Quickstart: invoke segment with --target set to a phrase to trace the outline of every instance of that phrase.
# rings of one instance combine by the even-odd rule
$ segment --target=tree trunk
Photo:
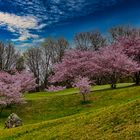
[[[102,83],[102,78],[97,78],[97,85],[101,85]]]
[[[0,110],[0,117],[2,113],[2,112],[4,109],[4,108],[3,106]]]
[[[43,85],[43,90],[47,87],[48,87],[49,82],[48,81],[49,74],[46,74],[45,77]]]
[[[83,97],[83,101],[86,102],[86,98],[84,93],[82,93]]]
[[[136,72],[138,73],[135,73],[135,81],[136,85],[140,85],[140,72]]]
[[[37,86],[36,88],[36,92],[39,92],[40,91],[39,78],[36,78],[36,82]]]
[[[111,84],[111,88],[114,89],[116,89],[116,84],[112,83],[114,84]]]
[[[117,77],[115,71],[111,77],[111,87],[112,89],[116,89]]]

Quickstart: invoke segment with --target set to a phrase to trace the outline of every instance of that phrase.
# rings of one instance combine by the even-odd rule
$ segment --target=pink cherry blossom
[[[0,106],[2,107],[14,104],[19,104],[25,102],[24,98],[23,97],[23,93],[32,89],[35,88],[36,84],[35,85],[35,80],[32,74],[25,72],[18,73],[12,74],[10,74],[6,72],[1,71],[0,74]]]
[[[50,81],[53,82],[59,82],[66,81],[68,80],[73,82],[74,78],[80,76],[91,77],[98,73],[96,70],[98,67],[98,66],[95,62],[94,64],[94,59],[96,59],[96,56],[94,52],[88,51],[73,50],[66,52],[63,59],[61,60],[63,61],[54,65],[54,75],[50,77]]]
[[[86,94],[90,93],[91,87],[90,83],[91,84],[90,80],[86,77],[79,77],[77,78],[76,78],[74,83],[73,86],[79,89],[79,93],[82,94],[84,102],[86,101],[86,96],[85,98]]]
[[[117,43],[103,48],[98,51],[94,52],[92,51],[88,51],[72,50],[67,52],[61,62],[54,65],[54,75],[50,77],[50,81],[53,82],[59,82],[66,81],[73,82],[73,80],[77,77],[81,76],[82,77],[87,77],[90,79],[94,77],[107,77],[109,81],[112,85],[115,85],[119,77],[120,78],[122,76],[126,76],[139,70],[139,66],[137,62],[133,60],[125,54],[123,48],[118,45],[120,44]]]
[[[136,61],[137,61],[137,62],[140,66],[140,37],[139,32],[135,31],[131,36],[125,37],[120,38],[118,44],[119,42],[120,47],[124,49],[123,50],[127,56],[131,58]],[[140,71],[136,72],[134,76],[135,76],[135,80],[137,85],[140,84]]]
[[[66,89],[66,87],[59,86],[55,86],[51,85],[52,86],[48,87],[47,91],[51,92],[55,92],[60,91]]]
[[[122,48],[117,45],[119,44],[113,44],[113,45],[103,48],[99,50],[98,55],[96,55],[96,60],[95,58],[96,63],[101,69],[98,70],[100,76],[106,76],[109,80],[109,81],[112,85],[113,88],[113,85],[115,89],[116,85],[115,85],[119,77],[120,78],[122,76],[126,76],[131,74],[137,71],[139,71],[139,67],[138,63],[127,56],[124,52]]]

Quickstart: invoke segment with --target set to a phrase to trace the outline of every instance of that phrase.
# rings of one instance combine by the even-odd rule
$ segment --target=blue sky
[[[106,34],[109,28],[114,26],[121,25],[130,25],[138,27],[140,26],[140,0],[0,0],[0,40],[5,41],[12,41],[18,49],[24,50],[29,47],[41,43],[45,38],[50,36],[58,38],[63,36],[70,41],[71,41],[73,37],[76,32],[95,30],[100,30],[104,34]]]

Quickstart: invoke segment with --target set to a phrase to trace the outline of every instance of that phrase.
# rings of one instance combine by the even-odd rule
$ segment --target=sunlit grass
[[[68,89],[60,92],[52,93],[43,92],[39,93],[35,93],[26,95],[27,104],[7,110],[4,111],[0,120],[0,127],[1,125],[0,134],[0,139],[29,139],[35,139],[39,140],[45,138],[45,140],[50,139],[77,139],[75,140],[84,139],[92,139],[93,137],[96,139],[107,139],[105,140],[114,139],[121,139],[126,140],[132,137],[132,139],[136,138],[139,134],[139,128],[140,101],[140,86],[131,86],[132,84],[124,83],[126,84],[119,84],[117,89],[111,90],[109,85],[99,86],[93,87],[94,91],[86,97],[89,99],[89,103],[85,104],[81,104],[82,97],[78,94],[73,94],[78,92],[74,89]],[[24,125],[18,128],[7,130],[2,129],[4,121],[10,112],[14,112],[18,114],[22,118]]]
[[[78,93],[78,90],[73,88],[69,88],[71,89],[66,89],[62,91],[56,92],[42,92],[36,93],[26,94],[25,96],[27,100],[32,100],[41,99],[49,96],[62,95],[67,95],[71,94]],[[102,90],[109,89],[110,89],[110,85],[95,85],[97,86],[92,86],[92,91]],[[121,84],[117,84],[117,88],[128,87],[133,85],[133,83],[119,83]]]

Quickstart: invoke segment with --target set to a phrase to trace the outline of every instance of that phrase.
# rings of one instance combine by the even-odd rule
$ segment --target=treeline
[[[50,85],[49,77],[54,74],[53,68],[54,64],[58,63],[57,64],[62,62],[64,54],[70,50],[77,49],[75,50],[86,51],[91,51],[95,52],[99,50],[101,48],[114,44],[119,43],[121,39],[128,38],[129,38],[129,41],[127,42],[129,46],[133,45],[137,46],[135,50],[131,51],[135,51],[134,55],[129,57],[134,57],[135,53],[136,55],[134,59],[138,62],[140,62],[140,33],[140,29],[138,29],[126,26],[117,26],[119,27],[114,27],[109,30],[109,32],[108,36],[103,36],[100,32],[96,31],[86,32],[77,33],[74,37],[73,41],[74,43],[74,47],[71,47],[68,41],[64,38],[55,39],[53,38],[46,38],[44,42],[39,46],[41,47],[32,47],[28,49],[22,54],[16,51],[13,45],[9,44],[0,43],[0,70],[9,71],[16,69],[17,71],[21,71],[25,69],[28,70],[33,73],[36,79],[36,84],[38,85],[35,91],[39,91],[44,89],[48,86]],[[96,77],[96,84],[103,84],[108,83],[108,78],[103,76],[104,77]],[[129,77],[131,79],[138,84],[139,84],[140,80],[140,71]],[[118,80],[122,81],[127,80],[129,79],[127,78],[120,77]],[[66,82],[70,82],[65,80],[65,85],[69,85]],[[130,55],[129,53],[126,54]]]

